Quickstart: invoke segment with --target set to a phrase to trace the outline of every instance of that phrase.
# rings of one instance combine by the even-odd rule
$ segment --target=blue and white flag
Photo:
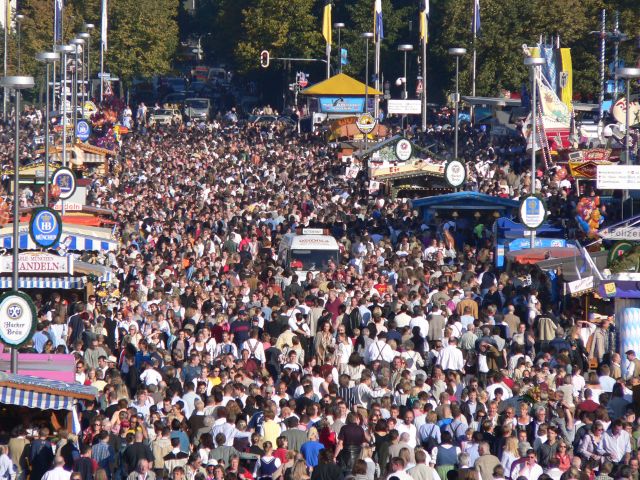
[[[480,5],[479,0],[475,0],[474,3],[474,15],[472,29],[474,36],[479,36],[480,34],[481,28],[480,9]]]
[[[374,13],[374,29],[377,41],[384,38],[383,18],[382,13],[382,0],[375,0]]]
[[[61,44],[63,36],[62,34],[63,22],[63,11],[64,9],[63,0],[54,0],[54,40],[56,44]]]

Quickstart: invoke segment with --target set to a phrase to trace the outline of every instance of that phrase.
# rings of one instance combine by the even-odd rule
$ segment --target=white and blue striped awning
[[[2,372],[0,376],[0,404],[6,404],[45,410],[51,409],[56,410],[71,410],[78,399],[94,400],[98,392],[95,387],[69,383],[30,376],[11,374]]]
[[[82,235],[72,234],[65,234],[64,231],[59,242],[64,242],[68,250],[75,250],[82,251],[87,250],[110,251],[118,251],[118,241],[104,239]],[[31,250],[39,248],[32,240],[27,232],[21,232],[19,238],[19,248],[22,250]],[[13,249],[13,239],[12,234],[0,235],[0,247],[7,249]]]
[[[74,289],[84,289],[87,283],[87,276],[75,277],[47,277],[21,276],[19,279],[19,289],[61,289],[65,290]],[[9,289],[13,288],[12,277],[0,277],[0,289]]]

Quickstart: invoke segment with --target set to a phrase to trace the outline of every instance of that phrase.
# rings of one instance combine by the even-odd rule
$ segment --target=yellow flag
[[[419,19],[419,28],[420,40],[428,44],[428,29],[429,7],[429,0],[421,0]]]
[[[325,39],[327,44],[332,45],[332,29],[331,8],[332,10],[331,0],[325,0],[323,15],[323,19],[322,32],[323,36]]]

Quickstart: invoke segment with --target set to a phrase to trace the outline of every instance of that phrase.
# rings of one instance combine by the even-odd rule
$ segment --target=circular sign
[[[31,218],[29,226],[29,233],[32,239],[39,247],[46,248],[50,248],[56,245],[60,238],[62,231],[62,222],[59,214],[51,208],[43,207],[35,210]]]
[[[76,178],[74,172],[70,169],[66,167],[59,167],[54,173],[52,177],[52,184],[57,185],[60,189],[60,193],[59,198],[62,200],[66,200],[72,197],[75,192],[76,188]]]
[[[398,141],[395,146],[395,154],[399,161],[406,161],[410,159],[412,155],[413,151],[413,147],[410,141],[403,138]]]
[[[356,125],[360,132],[366,135],[372,132],[377,124],[377,120],[369,113],[363,113],[358,117],[356,121]]]
[[[444,175],[445,179],[450,186],[454,188],[458,188],[464,184],[466,180],[466,168],[463,162],[454,159],[446,163],[444,170]]]
[[[19,347],[29,341],[33,335],[35,330],[37,317],[35,305],[29,296],[21,292],[12,291],[4,294],[0,298],[0,341],[6,345],[12,347]]]
[[[521,223],[529,229],[535,229],[541,226],[545,221],[547,213],[546,206],[543,200],[536,195],[531,194],[522,199],[519,208],[519,212]]]
[[[86,141],[90,137],[91,133],[91,128],[89,124],[86,120],[78,120],[76,124],[76,136],[80,141]]]

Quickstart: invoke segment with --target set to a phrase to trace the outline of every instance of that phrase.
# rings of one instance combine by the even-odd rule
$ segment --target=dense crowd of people
[[[407,200],[369,195],[364,168],[354,180],[345,177],[346,166],[321,133],[300,135],[283,126],[258,126],[216,121],[172,131],[155,128],[123,137],[120,156],[105,176],[93,176],[87,199],[92,206],[113,209],[120,251],[84,253],[83,258],[112,268],[117,281],[85,299],[54,293],[35,297],[40,319],[29,351],[71,353],[76,357],[76,382],[96,387],[99,396],[78,408],[80,430],[54,428],[48,420],[25,417],[0,449],[0,478],[40,480],[183,480],[378,480],[606,480],[610,478],[638,480],[638,403],[640,364],[633,351],[617,354],[615,318],[585,315],[576,302],[559,302],[555,284],[543,273],[516,267],[508,272],[494,267],[491,217],[443,215],[425,219]],[[530,190],[532,173],[540,191],[549,198],[554,219],[566,227],[579,192],[551,166],[531,173],[521,139],[492,139],[485,130],[462,127],[460,152],[471,167],[466,189],[516,199]],[[318,274],[300,275],[278,263],[277,248],[284,235],[306,226],[326,228],[340,243],[340,259]],[[446,156],[453,138],[444,115],[424,132],[412,132],[412,140]],[[38,203],[38,191],[24,203]]]

